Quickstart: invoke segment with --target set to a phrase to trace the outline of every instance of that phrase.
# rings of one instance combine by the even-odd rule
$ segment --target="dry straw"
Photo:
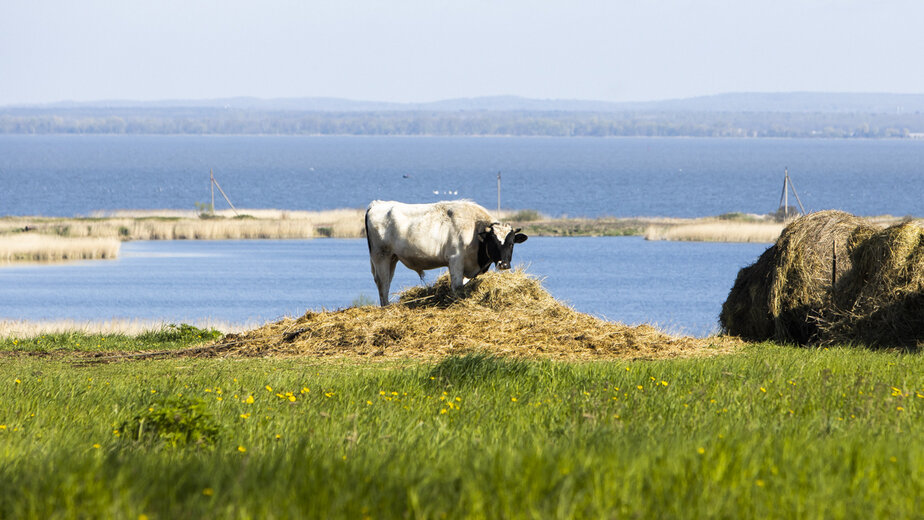
[[[756,263],[741,270],[720,314],[720,322],[728,333],[752,340],[771,340],[804,344],[861,343],[878,346],[916,347],[924,338],[924,235],[920,225],[907,221],[882,230],[863,219],[838,211],[823,211],[801,218],[788,225],[776,243],[763,253]]]
[[[554,299],[535,278],[519,270],[505,273],[489,272],[471,281],[456,298],[450,290],[448,276],[442,276],[432,286],[411,288],[400,295],[400,301],[385,308],[366,306],[327,312],[309,312],[297,319],[286,319],[243,334],[226,336],[221,343],[240,342],[228,354],[261,356],[278,355],[383,359],[436,359],[451,355],[477,352],[516,357],[539,357],[574,360],[632,358],[646,359],[709,355],[730,351],[738,345],[737,341],[726,338],[700,339],[670,336],[648,325],[633,327],[605,321],[578,312]]]

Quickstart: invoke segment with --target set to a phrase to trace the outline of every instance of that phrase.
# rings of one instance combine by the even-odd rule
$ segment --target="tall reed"
[[[664,226],[649,226],[645,232],[645,239],[652,240],[695,241],[772,243],[778,238],[783,228],[783,224],[775,222],[744,222],[709,221],[686,224],[680,224]]]
[[[0,263],[19,262],[52,262],[68,260],[113,259],[117,257],[121,244],[119,240],[103,238],[70,238],[48,235],[42,235],[31,233],[22,233],[13,235],[0,236]]]

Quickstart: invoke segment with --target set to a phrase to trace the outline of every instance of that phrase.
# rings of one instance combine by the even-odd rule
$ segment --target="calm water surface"
[[[807,210],[840,209],[860,215],[924,215],[924,140],[832,140],[649,138],[485,138],[433,137],[162,136],[6,136],[0,136],[0,215],[86,216],[97,210],[166,208],[190,210],[208,200],[210,167],[236,207],[311,210],[365,206],[373,199],[425,202],[466,197],[490,208],[496,206],[496,174],[502,172],[502,205],[508,208],[537,210],[553,216],[708,216],[731,212],[767,213],[777,210],[786,166]]]
[[[177,322],[210,319],[234,323],[259,323],[288,315],[297,317],[309,309],[334,309],[348,306],[361,296],[377,301],[365,240],[304,240],[131,242],[123,244],[120,259],[61,265],[0,268],[0,319],[48,320],[52,319],[105,320],[116,318],[156,319]],[[563,238],[533,237],[515,249],[514,264],[525,264],[527,271],[545,279],[543,285],[557,298],[568,302],[578,310],[628,324],[653,323],[672,332],[705,335],[716,330],[718,313],[739,269],[755,260],[767,245],[660,242],[649,242],[637,237],[601,238]],[[420,283],[417,275],[399,264],[391,291]],[[430,271],[426,281],[432,282],[439,271]]]

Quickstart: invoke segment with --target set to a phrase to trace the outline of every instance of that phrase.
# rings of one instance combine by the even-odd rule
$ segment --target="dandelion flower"
[[[246,452],[247,451],[245,447],[239,445],[237,448],[238,451],[242,453]]]

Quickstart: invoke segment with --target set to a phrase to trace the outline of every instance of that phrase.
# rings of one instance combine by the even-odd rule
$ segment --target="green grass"
[[[213,329],[205,330],[186,324],[168,325],[158,330],[154,330],[135,335],[115,334],[103,335],[78,332],[68,332],[26,337],[0,337],[0,353],[5,351],[13,352],[63,353],[80,351],[87,352],[100,352],[150,350],[171,350],[206,341],[217,339],[222,336],[220,332]]]
[[[812,350],[753,344],[737,354],[708,359],[577,363],[511,360],[479,355],[449,358],[438,364],[333,362],[308,359],[175,359],[77,367],[62,358],[4,357],[0,368],[0,518],[140,517],[241,518],[462,518],[623,518],[899,518],[920,517],[924,507],[924,360],[918,355],[850,349]],[[136,435],[140,419],[157,423],[168,435]],[[208,442],[180,441],[169,433],[172,417],[193,440],[208,435]]]

